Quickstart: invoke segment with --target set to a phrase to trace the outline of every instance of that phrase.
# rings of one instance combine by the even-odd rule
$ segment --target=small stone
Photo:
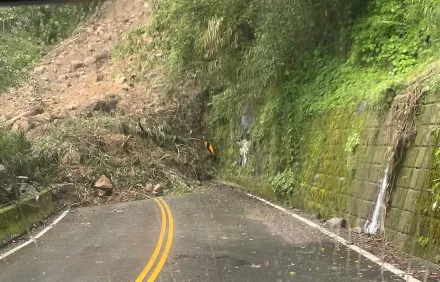
[[[124,76],[120,75],[115,79],[115,83],[117,84],[121,84],[120,85],[124,84],[127,80]]]
[[[68,87],[71,87],[72,85],[70,81],[66,83],[67,88]]]
[[[66,152],[63,156],[61,160],[61,163],[64,165],[77,165],[81,164],[81,154],[75,150],[71,150],[73,151]]]
[[[103,81],[105,76],[103,75],[105,74],[98,74],[96,80],[98,82]]]
[[[151,193],[153,191],[153,187],[151,183],[149,183],[145,185],[145,190],[147,193]]]
[[[31,184],[25,183],[21,183],[20,186],[20,191],[21,193],[38,194],[38,192],[36,188]]]
[[[105,50],[99,53],[95,56],[95,62],[97,62],[103,60],[108,60],[110,58],[110,54],[108,50]]]
[[[109,95],[103,100],[98,101],[94,104],[93,108],[93,112],[94,111],[111,112],[116,110],[118,102],[119,102],[118,97],[117,95]]]
[[[129,85],[125,83],[123,84],[121,89],[124,91],[128,91],[129,89]]]
[[[360,227],[354,227],[356,228],[352,228],[351,231],[354,233],[361,234],[362,232],[362,228]]]
[[[111,181],[104,175],[103,175],[95,182],[94,186],[95,188],[104,189],[113,189],[113,185]]]
[[[84,62],[78,61],[73,61],[71,64],[71,72],[75,72],[76,70],[85,66]]]
[[[106,192],[104,190],[100,189],[99,189],[95,191],[95,195],[96,197],[100,197],[100,198],[105,196]]]
[[[38,73],[41,74],[45,72],[47,68],[45,65],[41,65],[43,66],[35,67],[34,69],[34,73]]]
[[[156,184],[153,189],[153,195],[158,196],[162,195],[163,193],[163,186],[160,184]]]
[[[342,218],[332,218],[326,221],[326,225],[328,225],[333,228],[345,228],[346,226],[346,220]]]

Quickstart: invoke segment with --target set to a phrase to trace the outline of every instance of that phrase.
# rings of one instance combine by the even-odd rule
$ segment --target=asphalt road
[[[208,189],[203,192],[171,197],[73,210],[54,227],[38,240],[0,261],[0,281],[48,281],[59,282],[76,281],[80,282],[97,281],[263,281],[403,281],[356,253],[332,241],[320,232],[277,210],[237,192],[225,189]]]

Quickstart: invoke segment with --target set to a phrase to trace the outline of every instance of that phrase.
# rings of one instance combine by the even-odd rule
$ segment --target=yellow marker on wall
[[[214,153],[214,149],[211,143],[205,140],[204,143],[206,149],[213,155]]]

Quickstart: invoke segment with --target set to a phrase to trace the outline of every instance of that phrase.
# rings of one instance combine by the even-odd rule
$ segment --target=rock
[[[103,75],[105,74],[98,74],[96,80],[98,82],[103,81],[105,76]]]
[[[108,50],[105,50],[101,52],[96,55],[94,59],[95,59],[95,63],[96,62],[103,60],[108,60],[110,58],[110,54]]]
[[[126,83],[124,83],[121,88],[123,91],[128,91],[129,89],[129,85]]]
[[[38,193],[37,189],[31,184],[25,183],[21,183],[20,186],[20,194],[27,193],[27,194],[31,194],[33,195]]]
[[[25,176],[17,176],[17,180],[18,180],[22,183],[27,182],[25,183],[29,183],[29,177]]]
[[[13,118],[12,118],[5,122],[6,127],[7,126],[11,126],[14,125],[15,122],[25,117],[29,117],[41,114],[45,111],[40,107],[35,107],[34,109],[27,111],[18,115]]]
[[[75,150],[71,150],[71,151],[66,152],[62,157],[61,161],[62,165],[77,165],[81,164],[81,154]]]
[[[160,184],[156,184],[153,189],[153,195],[158,196],[162,195],[163,193],[163,186]]]
[[[106,193],[104,190],[100,189],[99,189],[95,191],[95,196],[98,197],[104,197]]]
[[[50,80],[49,79],[48,77],[41,77],[41,80],[46,81],[46,82]]]
[[[75,184],[71,183],[64,183],[60,184],[55,184],[56,199],[65,204],[72,204],[77,202],[78,200],[78,193],[76,189]]]
[[[115,79],[115,83],[120,84],[120,85],[124,84],[127,80],[124,76],[120,75]]]
[[[64,81],[64,80],[68,79],[68,76],[66,75],[60,75],[57,77],[57,81],[60,82]]]
[[[354,227],[356,228],[352,228],[351,231],[354,233],[361,234],[362,232],[362,228],[360,227]]]
[[[38,74],[37,73],[41,74],[45,72],[47,68],[45,65],[41,65],[43,66],[35,67],[34,69],[34,73]]]
[[[145,185],[145,191],[149,194],[153,191],[153,187],[151,183],[149,183]]]
[[[111,181],[104,175],[103,175],[95,182],[94,187],[97,188],[104,190],[111,189],[109,190],[113,189],[113,185]]]
[[[2,164],[0,164],[0,174],[5,173],[7,172],[6,167]]]
[[[29,118],[25,117],[23,118],[22,118],[15,123],[12,128],[13,131],[21,131],[25,133],[29,132],[31,130],[35,127],[35,124],[31,122],[30,122]]]
[[[73,61],[71,64],[71,72],[75,72],[76,70],[85,66],[85,64],[83,62],[79,61]]]
[[[345,228],[346,226],[346,220],[342,218],[332,218],[326,221],[326,225],[328,225],[333,228]]]
[[[93,111],[113,112],[114,111],[116,110],[119,100],[117,95],[109,95],[103,100],[97,101],[93,107]]]
[[[72,85],[70,81],[66,83],[67,88],[68,87],[71,87]]]

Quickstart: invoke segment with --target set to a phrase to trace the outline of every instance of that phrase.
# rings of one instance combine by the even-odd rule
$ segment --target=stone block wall
[[[310,120],[303,138],[304,142],[300,144],[300,161],[296,171],[299,176],[299,189],[292,197],[293,204],[323,215],[324,217],[341,216],[348,218],[352,226],[363,226],[371,216],[379,190],[379,181],[384,177],[391,140],[391,113],[376,111],[360,112],[356,109],[339,109]],[[429,94],[419,105],[416,123],[417,131],[412,144],[407,150],[397,174],[391,201],[385,224],[386,236],[397,248],[434,261],[440,257],[435,257],[440,245],[440,212],[432,208],[435,198],[431,190],[436,181],[440,182],[440,168],[433,166],[433,157],[439,145],[434,137],[436,130],[440,128],[440,94]],[[354,150],[350,152],[349,140],[357,140]],[[432,179],[438,170],[437,179]]]
[[[38,200],[34,198],[30,198],[23,201],[20,206],[14,205],[1,209],[0,210],[0,247],[7,243],[11,240],[16,238],[25,232],[35,224],[44,219],[57,210],[59,206],[52,199],[52,193],[50,189],[40,192]]]

